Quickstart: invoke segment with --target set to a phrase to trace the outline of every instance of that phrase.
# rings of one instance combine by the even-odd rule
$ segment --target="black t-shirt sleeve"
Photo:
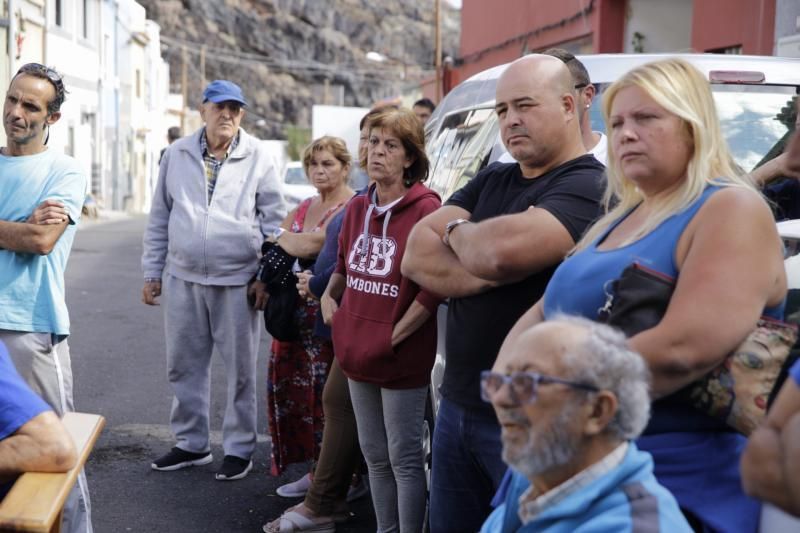
[[[496,165],[491,165],[481,171],[471,180],[460,189],[453,193],[444,205],[460,207],[472,213],[473,213],[481,195],[482,190],[486,185],[489,176]]]
[[[800,185],[795,179],[787,178],[783,178],[774,181],[765,186],[762,190],[767,199],[771,202],[770,206],[772,209],[775,219],[779,221],[783,220],[800,218]]]
[[[558,219],[561,224],[567,229],[575,242],[579,240],[589,226],[602,214],[602,198],[605,187],[604,168],[599,164],[579,166],[554,177],[553,181],[542,195],[535,201],[535,207],[545,209]]]

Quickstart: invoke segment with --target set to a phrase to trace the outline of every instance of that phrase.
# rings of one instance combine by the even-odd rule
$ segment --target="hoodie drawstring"
[[[369,244],[369,233],[368,231],[370,218],[377,205],[377,191],[374,191],[371,196],[371,200],[365,216],[363,231],[363,235],[361,247],[362,256],[368,254]],[[384,259],[386,255],[388,247],[387,242],[387,231],[392,212],[391,209],[386,211],[382,228],[382,233],[381,244],[379,253],[381,258]]]
[[[366,212],[364,223],[363,231],[363,235],[361,247],[361,254],[365,256],[368,252],[369,246],[369,235],[368,231],[370,218],[375,206],[374,202],[370,202],[369,206]]]
[[[384,259],[388,248],[387,241],[387,230],[392,213],[391,209],[386,211],[382,228],[381,253],[381,258]]]

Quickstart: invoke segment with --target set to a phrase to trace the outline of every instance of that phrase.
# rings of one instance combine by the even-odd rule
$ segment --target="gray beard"
[[[565,465],[574,459],[580,443],[580,435],[570,435],[567,425],[573,414],[573,409],[567,408],[546,428],[535,432],[531,431],[525,445],[508,447],[504,442],[502,456],[503,460],[514,469],[529,479],[555,468]]]

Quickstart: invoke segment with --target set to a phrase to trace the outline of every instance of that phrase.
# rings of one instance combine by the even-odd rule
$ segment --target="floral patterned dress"
[[[318,459],[320,451],[324,421],[322,402],[322,394],[333,357],[333,349],[331,340],[315,336],[313,332],[319,302],[315,300],[307,301],[298,296],[294,316],[300,339],[293,341],[283,341],[273,340],[268,368],[267,385],[267,400],[269,427],[271,439],[271,474],[280,475],[288,464]],[[303,231],[306,214],[313,198],[308,198],[299,205],[291,227],[292,232],[299,233]],[[327,219],[340,208],[340,203],[326,212],[311,232],[319,231]]]

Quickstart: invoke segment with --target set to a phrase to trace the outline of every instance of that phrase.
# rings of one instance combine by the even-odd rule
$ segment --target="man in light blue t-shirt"
[[[0,339],[6,346],[17,369],[33,390],[47,402],[58,415],[73,410],[72,377],[68,344],[69,320],[65,301],[64,272],[87,187],[86,177],[75,160],[47,147],[48,129],[58,121],[66,92],[61,77],[55,70],[36,63],[30,63],[22,66],[12,80],[5,96],[3,114],[7,145],[0,149],[0,238]],[[82,474],[65,507],[63,525],[65,531],[92,531],[85,478]]]

